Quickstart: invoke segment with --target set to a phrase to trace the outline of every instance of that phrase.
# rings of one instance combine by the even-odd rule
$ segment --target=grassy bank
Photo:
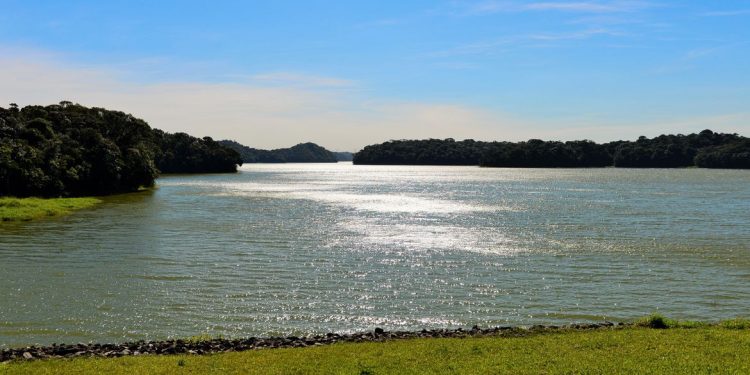
[[[215,373],[242,374],[415,374],[426,373],[449,374],[489,374],[502,373],[525,374],[554,373],[750,373],[750,330],[737,325],[705,326],[693,328],[654,329],[641,327],[587,331],[566,331],[532,334],[522,337],[479,337],[475,338],[398,340],[381,343],[350,343],[327,346],[287,349],[262,350],[202,356],[179,355],[175,356],[144,356],[109,359],[77,359],[0,363],[0,374],[79,374],[96,373],[119,374],[192,374]]]
[[[52,198],[48,199],[36,198],[24,198],[0,197],[0,222],[19,221],[28,221],[48,217],[65,215],[77,210],[91,207],[101,202],[100,199],[88,197],[80,198]]]

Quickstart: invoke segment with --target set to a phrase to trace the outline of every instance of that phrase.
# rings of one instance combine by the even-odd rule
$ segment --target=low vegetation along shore
[[[49,217],[66,215],[74,211],[92,207],[102,202],[100,199],[91,197],[79,198],[53,198],[49,199],[35,198],[24,198],[0,197],[0,221],[4,222],[29,221]]]
[[[335,373],[358,374],[405,373],[660,373],[750,373],[750,320],[736,320],[715,324],[673,321],[656,315],[631,324],[598,323],[563,326],[535,326],[528,328],[501,327],[486,329],[475,327],[470,330],[436,330],[416,332],[390,332],[379,330],[373,332],[344,335],[329,334],[324,336],[233,340],[202,338],[147,343],[143,342],[108,346],[95,344],[4,350],[0,360],[0,374],[95,373],[123,374],[142,373]],[[34,360],[44,351],[68,353],[74,358]]]

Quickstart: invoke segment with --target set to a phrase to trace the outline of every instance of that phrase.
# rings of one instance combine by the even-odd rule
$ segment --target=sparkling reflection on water
[[[170,176],[161,178],[155,191],[111,197],[100,207],[60,219],[0,226],[0,345],[13,346],[37,343],[158,339],[206,334],[234,337],[356,331],[375,328],[410,329],[483,325],[554,323],[638,317],[656,311],[682,319],[715,320],[747,315],[750,310],[750,171],[585,169],[485,169],[473,167],[412,167],[356,166],[341,164],[248,165],[233,175]]]

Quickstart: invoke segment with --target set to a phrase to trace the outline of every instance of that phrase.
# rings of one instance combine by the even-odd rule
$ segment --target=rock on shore
[[[118,344],[67,344],[38,347],[34,346],[0,350],[0,362],[15,360],[29,360],[55,358],[94,357],[114,357],[143,355],[202,354],[276,348],[289,348],[327,345],[339,342],[380,342],[390,340],[424,338],[451,338],[493,336],[523,336],[533,333],[578,330],[609,329],[620,328],[627,324],[604,322],[600,323],[575,324],[563,326],[549,326],[537,325],[529,327],[514,327],[506,326],[482,329],[476,325],[469,330],[461,329],[440,329],[416,331],[395,331],[391,332],[378,328],[371,332],[364,332],[349,334],[330,333],[323,335],[304,337],[287,336],[283,337],[232,339],[141,341]]]

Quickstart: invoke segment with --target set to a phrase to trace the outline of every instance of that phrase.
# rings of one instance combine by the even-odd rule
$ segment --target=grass
[[[126,357],[113,359],[71,359],[0,363],[0,374],[186,374],[425,374],[545,374],[549,373],[580,374],[634,373],[641,374],[750,373],[750,321],[737,320],[730,324],[694,326],[690,329],[652,329],[638,326],[620,329],[587,331],[566,331],[532,334],[522,337],[487,337],[483,338],[398,340],[381,343],[348,343],[317,347],[263,350],[200,356],[183,355]]]
[[[739,330],[746,329],[750,329],[750,319],[742,319],[736,318],[738,319],[734,319],[721,322],[719,325],[724,328],[729,329],[735,329]]]
[[[0,197],[0,221],[4,222],[15,221],[27,221],[39,219],[47,217],[67,215],[73,211],[91,207],[102,202],[100,199],[88,197],[80,198],[52,198],[48,199],[36,198],[24,198]]]
[[[698,321],[680,321],[668,318],[660,314],[652,314],[652,315],[636,320],[634,325],[641,327],[658,329],[677,328],[699,328],[712,326],[712,324]],[[750,329],[750,320],[746,319],[737,318],[735,319],[720,322],[716,326],[728,329]]]
[[[675,328],[697,328],[709,326],[709,323],[694,321],[680,321],[668,318],[659,314],[653,314],[635,321],[636,326],[658,329]],[[722,324],[730,322],[747,322],[746,320],[736,319],[735,320],[722,323]]]
[[[223,339],[223,335],[214,336],[207,334],[202,334],[200,335],[192,336],[184,340],[187,342],[191,344],[198,344],[204,342],[209,342],[215,339]]]

